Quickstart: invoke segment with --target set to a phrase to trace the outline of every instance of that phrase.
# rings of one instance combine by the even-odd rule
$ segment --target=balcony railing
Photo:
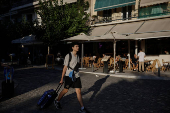
[[[94,18],[96,19],[93,19],[91,24],[93,25],[94,24],[100,24],[105,23],[116,22],[128,20],[137,19],[138,17],[137,16],[126,18],[122,18],[122,16],[118,16],[116,17],[100,17],[100,19]]]
[[[144,18],[159,17],[163,16],[170,15],[170,11],[166,11],[168,12],[153,14],[148,15],[144,15],[140,16],[142,15],[137,16],[133,16],[128,18],[123,18],[122,16],[110,17],[102,17],[96,18],[92,20],[91,25],[98,24],[108,23],[113,22],[117,22],[131,20]]]

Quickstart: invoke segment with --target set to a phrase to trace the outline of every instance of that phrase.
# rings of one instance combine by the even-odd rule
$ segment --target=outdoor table
[[[110,58],[110,56],[104,56],[101,61],[103,61],[104,65],[103,69],[103,73],[108,73],[108,61]]]
[[[124,73],[123,70],[123,62],[125,62],[121,60],[117,61],[119,62],[119,73]]]
[[[166,61],[164,63],[163,61],[163,65],[165,63],[169,64],[166,66],[166,69],[170,70],[169,69],[170,65],[170,61]]]
[[[146,71],[146,67],[150,65],[152,64],[150,62],[155,60],[144,60],[144,71]],[[139,61],[137,61],[138,65],[138,73],[139,71]]]
[[[108,73],[108,61],[102,61],[104,62],[103,73]]]
[[[90,65],[91,63],[92,71],[93,72],[94,71],[94,67],[93,63],[94,61],[93,57],[90,57],[89,62]]]

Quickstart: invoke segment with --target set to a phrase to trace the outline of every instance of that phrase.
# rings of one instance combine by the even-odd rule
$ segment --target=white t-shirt
[[[69,74],[72,70],[73,68],[74,70],[75,65],[76,67],[77,62],[81,61],[80,60],[78,56],[78,59],[76,55],[75,57],[71,51],[72,58],[70,62],[70,65],[69,65],[72,69],[68,68],[70,69],[67,68],[65,76],[69,76]],[[68,53],[65,57],[64,64],[66,66],[68,66],[69,59],[69,55]],[[79,72],[78,70],[78,72],[74,71],[75,76],[76,78],[80,77]]]
[[[145,53],[143,52],[139,52],[138,54],[139,58],[139,62],[144,62]]]

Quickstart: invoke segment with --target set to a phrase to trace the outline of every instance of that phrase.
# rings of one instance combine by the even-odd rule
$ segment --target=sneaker
[[[54,100],[54,104],[57,110],[58,109],[62,109],[60,102],[57,102],[57,100]]]
[[[79,113],[91,113],[85,108],[83,110],[81,109],[80,108]]]

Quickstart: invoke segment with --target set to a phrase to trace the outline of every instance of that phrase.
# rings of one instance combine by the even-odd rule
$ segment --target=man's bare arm
[[[62,73],[62,75],[60,83],[63,83],[63,79],[65,75],[67,68],[67,66],[64,66]]]

